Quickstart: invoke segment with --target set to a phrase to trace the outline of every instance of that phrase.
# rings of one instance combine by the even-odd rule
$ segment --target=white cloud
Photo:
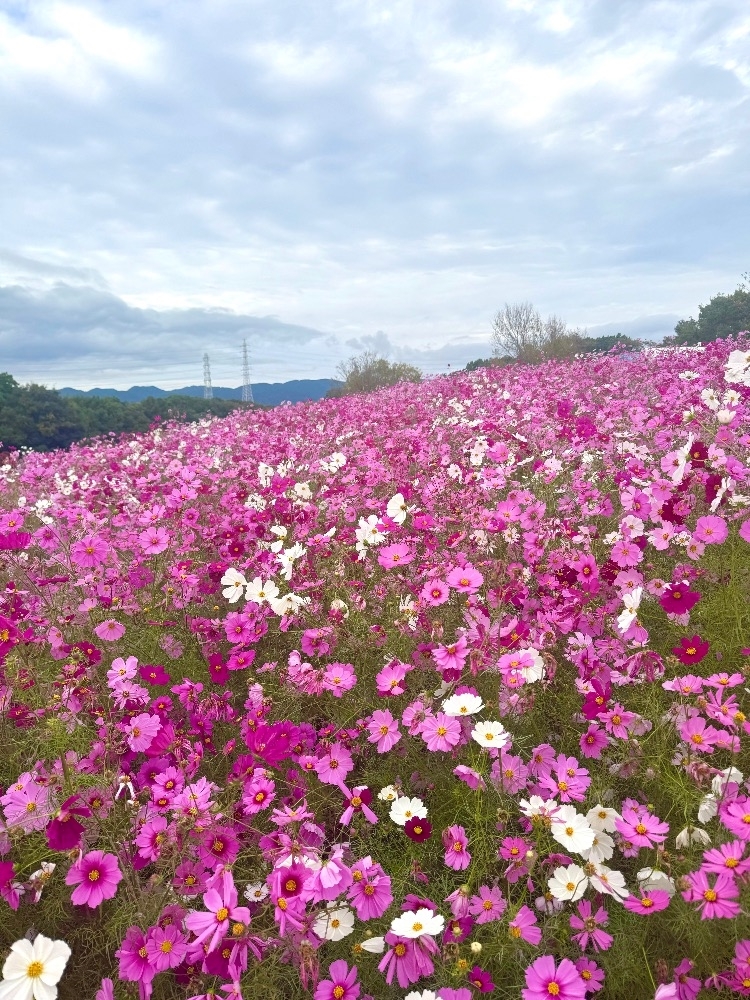
[[[688,316],[718,291],[731,291],[747,267],[745,234],[750,223],[750,126],[745,111],[749,81],[745,52],[750,25],[744,0],[621,0],[419,0],[338,0],[305,9],[294,0],[181,0],[180,4],[138,0],[117,6],[93,0],[7,0],[0,15],[0,187],[4,196],[0,282],[41,296],[59,284],[108,292],[120,305],[106,316],[129,317],[130,364],[150,347],[134,319],[156,311],[167,358],[181,347],[164,316],[196,309],[207,327],[191,332],[190,351],[227,350],[214,322],[216,307],[253,319],[273,316],[283,326],[316,331],[297,352],[273,351],[274,335],[260,364],[277,367],[281,379],[294,363],[332,372],[347,339],[363,343],[380,329],[395,353],[454,364],[462,346],[481,355],[494,313],[506,301],[529,299],[541,310],[582,326],[639,322],[638,317]],[[93,328],[86,322],[58,335],[67,355],[104,353],[120,326]],[[29,326],[39,307],[22,295],[14,300],[14,322]]]

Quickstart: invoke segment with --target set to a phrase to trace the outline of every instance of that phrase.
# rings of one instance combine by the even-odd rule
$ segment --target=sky
[[[167,389],[203,382],[203,353],[209,353],[213,385],[240,385],[242,341],[247,340],[254,382],[334,376],[338,362],[367,348],[435,374],[490,355],[492,318],[507,303],[525,301],[593,334],[618,332],[659,339],[717,293],[733,291],[750,268],[750,7],[745,0],[333,0],[312,5],[290,0],[77,0],[0,0],[0,370],[56,388],[155,384]]]

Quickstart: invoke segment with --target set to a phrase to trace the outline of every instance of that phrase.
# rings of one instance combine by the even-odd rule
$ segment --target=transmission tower
[[[254,402],[252,388],[250,382],[250,370],[246,340],[243,340],[243,377],[242,394],[241,398],[243,402]]]
[[[204,390],[203,395],[205,399],[209,399],[213,398],[213,394],[211,381],[210,364],[208,353],[204,353],[203,360],[204,384]]]

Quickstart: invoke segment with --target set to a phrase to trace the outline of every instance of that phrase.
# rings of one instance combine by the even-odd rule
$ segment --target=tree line
[[[138,402],[124,402],[116,398],[88,396],[80,397],[64,397],[58,392],[36,384],[21,385],[8,373],[0,373],[0,448],[9,449],[28,448],[39,451],[48,451],[67,447],[74,442],[109,434],[136,433],[145,431],[162,421],[171,420],[190,422],[209,416],[225,417],[235,409],[258,406],[233,400],[213,399],[176,395],[159,398],[150,397]]]

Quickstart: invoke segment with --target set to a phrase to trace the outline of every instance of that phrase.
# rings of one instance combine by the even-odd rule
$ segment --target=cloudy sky
[[[172,0],[0,0],[0,371],[57,386],[156,384],[169,388],[202,381],[202,356],[210,353],[214,385],[241,383],[241,342],[248,339],[255,382],[333,375],[338,361],[369,345],[434,373],[488,354],[492,316],[506,302],[526,300],[587,330],[661,337],[715,294],[732,291],[750,267],[750,8],[745,0],[475,0]]]

